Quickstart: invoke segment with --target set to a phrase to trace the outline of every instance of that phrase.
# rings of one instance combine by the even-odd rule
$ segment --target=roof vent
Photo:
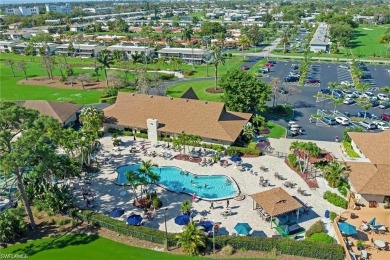
[[[188,100],[190,99],[186,99],[186,102],[190,101]]]
[[[205,101],[205,104],[208,104],[208,101]]]
[[[170,97],[170,100],[173,100],[173,97]]]
[[[150,98],[153,98],[153,95],[150,95]]]
[[[135,96],[135,93],[132,93],[132,96]]]

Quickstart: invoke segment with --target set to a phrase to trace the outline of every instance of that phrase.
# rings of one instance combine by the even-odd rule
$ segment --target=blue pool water
[[[223,175],[195,175],[189,172],[185,172],[181,169],[177,167],[165,166],[167,167],[154,167],[153,171],[160,175],[160,180],[157,184],[162,186],[167,189],[172,191],[190,194],[196,194],[197,197],[207,200],[217,200],[235,197],[239,194],[239,189],[235,182],[228,177]],[[141,165],[137,164],[135,165],[126,165],[118,167],[117,170],[118,175],[117,177],[116,184],[120,185],[127,184],[127,180],[125,174],[128,171],[132,171],[137,172]]]

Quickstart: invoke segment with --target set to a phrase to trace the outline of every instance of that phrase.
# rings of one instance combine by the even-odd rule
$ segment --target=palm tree
[[[265,124],[265,118],[262,116],[257,114],[252,117],[252,122],[258,129],[264,126]]]
[[[242,51],[242,55],[244,56],[244,52],[245,48],[249,46],[250,45],[250,41],[248,37],[246,35],[242,35],[239,39],[239,44],[241,47]]]
[[[386,86],[384,87],[383,87],[379,90],[382,92],[388,95],[390,95],[390,86]]]
[[[187,45],[189,41],[191,41],[193,33],[193,31],[191,27],[192,26],[186,26],[182,31],[182,35],[181,37],[183,41],[184,39],[187,43]]]
[[[139,178],[138,174],[133,171],[129,171],[125,173],[125,175],[129,184],[131,187],[136,199],[136,201],[139,201],[136,190],[139,184]]]
[[[178,234],[176,237],[178,240],[178,242],[181,246],[185,252],[192,256],[194,256],[199,255],[199,251],[200,247],[205,247],[206,243],[205,244],[206,239],[202,231],[198,228],[194,222],[190,222],[187,226],[184,227],[182,233]]]
[[[110,68],[111,65],[114,64],[113,60],[110,54],[110,51],[109,51],[105,49],[100,52],[97,58],[97,61],[102,64],[103,70],[104,68],[104,72],[106,83],[106,87],[108,87],[108,85],[107,68]]]
[[[348,172],[349,170],[346,164],[338,161],[336,161],[328,164],[324,169],[324,175],[325,179],[327,179],[329,186],[334,188],[339,186],[341,182],[341,181],[345,181],[348,177]]]
[[[146,161],[142,161],[141,164],[141,165],[138,171],[140,174],[141,179],[142,177],[145,178],[145,185],[155,183],[159,181],[160,180],[160,176],[157,174],[153,172],[153,167],[156,167],[156,165],[152,163],[151,159]]]
[[[343,104],[343,100],[339,98],[331,97],[331,99],[334,105],[334,112],[336,112],[336,108],[340,105]]]
[[[254,138],[254,134],[255,130],[254,126],[250,124],[246,124],[243,128],[242,133],[243,131],[243,136],[250,140],[252,140]]]
[[[287,28],[284,30],[283,31],[281,35],[281,42],[283,43],[284,49],[284,53],[286,53],[286,46],[289,42],[290,32],[288,28]]]
[[[215,90],[217,89],[218,75],[218,66],[221,64],[225,65],[225,57],[222,56],[222,52],[221,48],[216,46],[213,50],[214,51],[211,58],[210,63],[214,65],[215,71]]]
[[[143,56],[141,54],[137,53],[132,53],[131,55],[131,59],[133,63],[134,64],[138,63],[142,63],[143,59]]]
[[[190,212],[191,206],[191,202],[188,200],[184,200],[181,204],[181,211],[182,213],[186,213]]]

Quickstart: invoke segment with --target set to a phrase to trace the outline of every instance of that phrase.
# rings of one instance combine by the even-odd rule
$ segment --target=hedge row
[[[330,203],[334,205],[342,208],[347,209],[348,205],[348,202],[344,198],[340,196],[335,193],[329,192],[331,191],[327,191],[323,194],[323,198],[327,200]]]
[[[226,153],[230,156],[239,155],[254,155],[259,156],[261,155],[261,151],[257,149],[242,147],[231,146],[226,149]]]
[[[93,226],[103,227],[116,232],[122,234],[137,238],[143,240],[163,245],[165,244],[166,235],[165,232],[151,228],[142,226],[132,226],[127,224],[123,221],[117,220],[107,216],[88,210],[72,210],[69,215],[74,218],[84,221]],[[168,242],[167,240],[169,246],[176,246],[177,242],[176,237],[175,239],[176,234],[168,233]]]
[[[336,244],[325,244],[313,242],[305,241],[301,241],[293,240],[289,238],[271,238],[249,237],[241,237],[221,236],[217,236],[215,239],[216,246],[220,248],[229,245],[236,249],[240,249],[260,251],[270,251],[275,249],[283,254],[301,256],[314,258],[321,259],[334,259],[332,260],[344,259],[344,250],[340,245]]]
[[[313,234],[325,232],[322,221],[320,220],[316,222],[307,230],[306,229],[306,233],[305,234],[307,238],[313,235]]]
[[[275,248],[279,251],[284,254],[302,256],[323,259],[330,259],[339,260],[344,259],[344,252],[341,246],[336,244],[330,245],[304,241],[298,241],[287,238],[269,238],[247,237],[215,236],[215,243],[216,247],[221,248],[227,245],[231,245],[234,249],[242,249],[260,251],[270,251]],[[122,234],[138,238],[139,239],[164,245],[165,241],[165,232],[147,227],[139,226],[133,226],[127,225],[124,221],[116,220],[104,215],[88,210],[78,210],[74,209],[69,212],[70,216],[76,219],[81,219],[91,225],[103,227],[116,232]],[[177,244],[176,234],[168,233],[168,246],[176,246]],[[212,240],[208,240],[209,245],[212,245]]]

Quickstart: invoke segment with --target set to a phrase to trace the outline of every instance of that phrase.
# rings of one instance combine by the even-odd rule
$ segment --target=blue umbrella
[[[237,223],[235,227],[234,228],[237,232],[238,234],[249,235],[249,233],[252,229],[249,225],[248,223]]]
[[[375,217],[373,218],[366,224],[371,225],[375,225],[376,219]]]
[[[207,232],[211,231],[213,228],[214,223],[210,221],[203,221],[199,223],[198,226],[200,226],[204,227],[204,231]]]
[[[357,232],[356,227],[346,222],[342,222],[338,223],[338,224],[340,231],[346,235],[352,235],[357,234]]]
[[[231,161],[236,162],[243,160],[238,156],[234,156],[230,158]]]
[[[111,217],[116,218],[122,216],[124,213],[125,212],[124,209],[119,208],[115,208],[111,210],[108,215]]]
[[[174,221],[177,225],[187,225],[189,223],[190,219],[191,218],[187,215],[183,214],[184,215],[180,215],[175,218]]]
[[[136,214],[129,216],[127,219],[127,223],[130,225],[136,226],[141,224],[139,223],[141,223],[143,219],[140,215],[135,215]]]

